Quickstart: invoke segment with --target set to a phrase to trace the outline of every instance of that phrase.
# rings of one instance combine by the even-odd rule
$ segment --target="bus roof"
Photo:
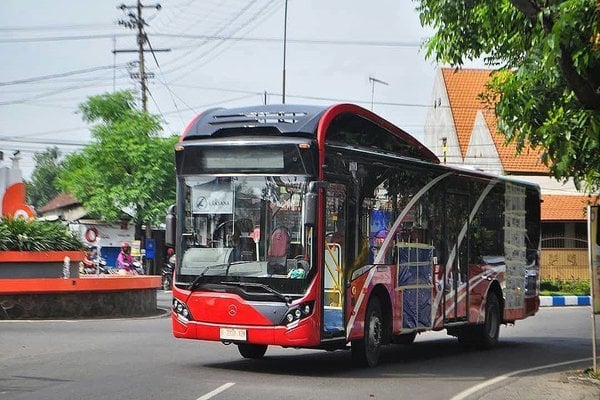
[[[219,131],[243,128],[254,128],[258,127],[269,128],[275,128],[280,134],[313,133],[321,116],[327,108],[320,106],[278,104],[274,105],[261,105],[230,109],[218,108],[209,109],[198,115],[185,129],[182,138],[184,140],[191,140],[210,137]]]
[[[410,148],[410,155],[417,158],[439,164],[439,158],[415,138],[403,130],[368,110],[353,104],[340,104],[332,106],[297,105],[285,104],[271,104],[229,109],[221,108],[210,109],[200,114],[187,126],[182,135],[181,141],[220,137],[252,135],[257,136],[302,136],[315,139],[321,148],[325,145],[330,126],[336,121],[336,117],[351,118],[355,121],[365,121],[388,133],[397,146],[391,146],[395,149],[404,148]],[[378,143],[368,143],[375,135],[365,135],[360,139],[365,141],[363,145],[376,148]],[[363,125],[354,123],[352,128],[360,130]],[[381,150],[387,151],[382,145]]]

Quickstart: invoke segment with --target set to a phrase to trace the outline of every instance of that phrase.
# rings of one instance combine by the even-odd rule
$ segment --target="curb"
[[[589,306],[591,303],[590,296],[540,296],[540,307],[565,306]]]

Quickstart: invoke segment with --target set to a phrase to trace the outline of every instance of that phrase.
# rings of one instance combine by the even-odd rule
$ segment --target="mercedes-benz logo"
[[[236,315],[237,313],[237,306],[233,304],[230,304],[228,310],[228,314],[232,317]]]

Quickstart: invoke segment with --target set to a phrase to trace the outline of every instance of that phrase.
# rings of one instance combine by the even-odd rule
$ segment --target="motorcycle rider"
[[[116,266],[120,274],[128,274],[135,273],[135,269],[133,265],[135,259],[131,255],[131,245],[125,241],[121,243],[120,252],[118,256],[117,255]]]
[[[175,266],[176,260],[176,256],[173,248],[167,248],[167,262],[165,263],[161,272],[162,277],[161,278],[161,285],[164,290],[172,290],[173,271]]]
[[[176,256],[173,248],[168,248],[167,253],[167,262],[172,266],[174,266],[176,261]]]
[[[80,273],[89,274],[95,273],[96,271],[98,260],[98,252],[97,247],[93,246],[89,246],[86,252],[85,257],[80,264]]]

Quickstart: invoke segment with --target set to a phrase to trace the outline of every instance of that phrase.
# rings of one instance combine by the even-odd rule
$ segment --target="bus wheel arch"
[[[498,342],[500,325],[505,322],[503,318],[504,302],[500,285],[498,281],[493,281],[490,286],[487,293],[484,306],[485,308],[485,318],[483,323],[474,325],[470,324],[448,332],[451,334],[457,336],[459,343],[464,346],[468,347],[472,346],[481,349],[489,349],[495,346]]]
[[[378,364],[382,346],[389,343],[391,338],[391,325],[392,317],[391,302],[386,290],[383,286],[376,286],[369,297],[364,318],[364,331],[362,339],[352,341],[351,345],[352,357],[354,363],[360,366],[373,367]]]
[[[488,292],[486,298],[486,304],[491,294],[495,295],[499,303],[500,313],[500,318],[503,323],[504,321],[504,297],[502,293],[502,290],[498,281],[494,280],[491,284],[488,290]]]

